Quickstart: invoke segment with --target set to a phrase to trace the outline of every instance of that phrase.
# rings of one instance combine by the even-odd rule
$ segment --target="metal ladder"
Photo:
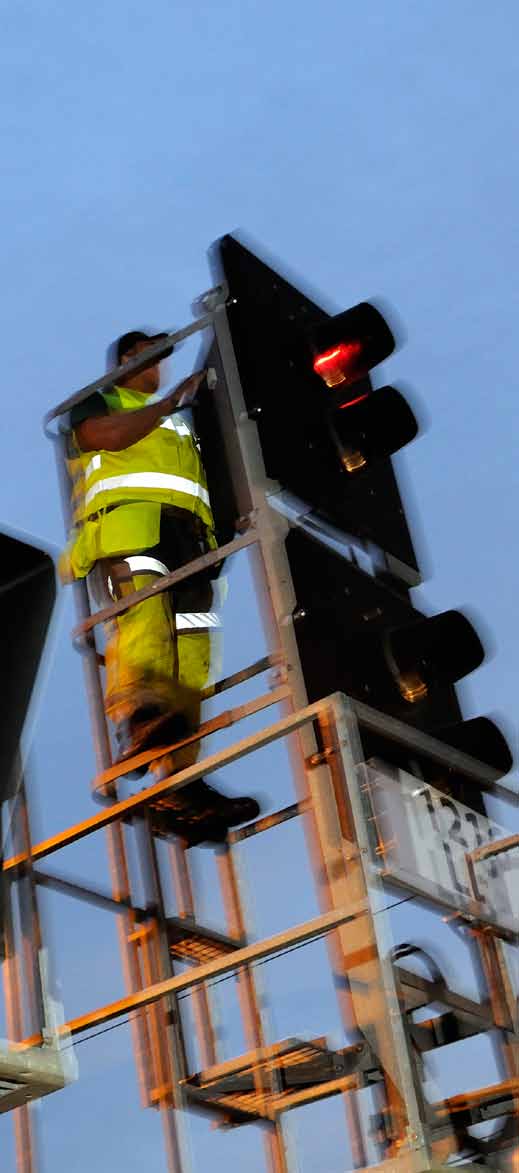
[[[143,1104],[161,1112],[170,1173],[188,1173],[182,1135],[183,1108],[193,1107],[228,1127],[254,1123],[262,1129],[268,1173],[291,1173],[293,1166],[284,1123],[287,1111],[332,1095],[342,1095],[354,1167],[415,1172],[437,1169],[457,1148],[455,1117],[502,1110],[505,1102],[513,1119],[519,1094],[515,992],[502,942],[515,941],[513,926],[499,924],[473,894],[461,911],[455,899],[442,902],[469,927],[488,983],[489,1001],[482,1006],[394,963],[384,907],[385,847],[380,838],[374,794],[367,782],[360,730],[366,726],[491,784],[485,766],[338,693],[308,706],[291,617],[295,602],[284,544],[288,523],[269,503],[277,487],[266,480],[255,425],[247,418],[226,318],[224,289],[207,295],[208,314],[167,339],[169,343],[210,326],[214,338],[209,360],[216,372],[215,400],[222,420],[241,533],[233,541],[92,616],[85,586],[75,586],[79,621],[73,640],[83,654],[98,771],[92,788],[102,810],[40,844],[24,843],[4,868],[16,880],[31,870],[32,881],[115,911],[127,994],[115,1003],[89,1010],[57,1029],[72,1036],[130,1013],[134,1048]],[[271,674],[269,690],[205,723],[194,737],[201,739],[278,705],[275,721],[128,798],[120,798],[117,782],[131,766],[157,760],[157,750],[142,754],[123,766],[114,766],[102,700],[102,656],[96,643],[96,628],[141,599],[248,547],[271,654],[211,687],[207,695],[217,695],[268,670]],[[198,923],[189,855],[176,840],[168,845],[169,870],[175,893],[175,916],[167,914],[163,872],[147,812],[150,801],[286,737],[298,801],[229,835],[225,845],[215,850],[227,921],[224,933]],[[292,818],[302,818],[321,909],[319,916],[252,944],[235,861],[235,846]],[[338,980],[339,1007],[344,1029],[357,1040],[345,1048],[330,1048],[325,1038],[273,1040],[265,1023],[257,986],[257,961],[326,935],[332,971]],[[463,1096],[463,1105],[449,1100],[430,1106],[424,1096],[416,1046],[442,1045],[434,1020],[420,1029],[412,1022],[415,1010],[440,999],[459,1025],[459,1038],[498,1026],[504,1066],[501,1085]],[[76,885],[40,870],[38,861],[100,828],[105,830],[112,874],[112,893]],[[221,1061],[211,1007],[210,982],[235,972],[247,1051],[231,1060]],[[378,1087],[382,1104],[376,1166],[368,1165],[373,1147],[361,1106],[362,1091]],[[114,380],[113,371],[48,413],[47,428],[56,440],[60,468],[63,435],[50,427],[71,405]],[[126,844],[127,826],[136,828],[145,898],[138,901]],[[199,1065],[192,1071],[180,1002],[190,992]],[[35,1168],[32,1154],[18,1145],[18,1168],[24,1173]]]

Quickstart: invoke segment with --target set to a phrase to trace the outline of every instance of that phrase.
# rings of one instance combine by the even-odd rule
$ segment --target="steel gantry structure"
[[[185,1110],[194,1109],[228,1128],[253,1124],[262,1132],[268,1173],[290,1173],[294,1167],[285,1132],[286,1112],[335,1095],[342,1097],[354,1168],[410,1173],[437,1169],[466,1154],[467,1130],[474,1123],[505,1116],[505,1127],[487,1142],[484,1164],[517,1169],[516,1127],[519,1086],[517,991],[512,960],[517,941],[513,877],[519,837],[485,834],[481,818],[473,849],[459,848],[456,867],[463,867],[463,883],[454,888],[442,875],[427,875],[399,850],[413,835],[401,797],[426,793],[430,816],[436,793],[411,774],[387,768],[382,761],[365,761],[361,732],[367,729],[404,748],[409,759],[425,757],[462,772],[489,791],[513,799],[491,768],[400,722],[338,693],[308,705],[292,620],[295,600],[285,549],[289,522],[276,506],[277,486],[266,479],[256,427],[246,412],[227,319],[227,290],[220,285],[201,298],[205,314],[148,351],[145,358],[196,332],[208,337],[214,401],[225,440],[225,459],[237,503],[237,535],[233,540],[105,609],[92,613],[86,585],[74,585],[79,620],[72,636],[84,663],[97,766],[92,792],[100,810],[42,842],[31,843],[27,805],[19,800],[16,810],[16,843],[4,866],[11,901],[20,900],[20,942],[11,941],[4,971],[11,994],[25,979],[32,996],[30,1017],[23,1014],[20,989],[9,1019],[10,1055],[38,1057],[48,1045],[48,1014],[34,978],[40,945],[37,894],[40,885],[95,903],[115,914],[126,987],[125,996],[53,1026],[53,1039],[73,1038],[130,1013],[134,1054],[143,1105],[160,1111],[170,1173],[187,1173],[189,1166],[181,1136]],[[103,624],[144,599],[246,548],[253,562],[258,598],[270,654],[209,686],[205,696],[224,698],[227,690],[267,674],[267,687],[251,700],[219,712],[184,741],[115,765],[103,705]],[[175,894],[175,915],[169,915],[165,893],[164,860],[160,859],[149,815],[150,802],[283,739],[287,743],[298,801],[229,834],[214,851],[228,924],[219,933],[199,922],[190,854],[177,839],[167,843],[168,877]],[[257,942],[252,938],[236,862],[236,847],[246,856],[246,843],[293,819],[302,819],[321,912]],[[257,987],[257,962],[325,936],[348,1046],[332,1047],[324,1037],[273,1039]],[[425,977],[405,966],[406,951],[395,953],[389,930],[385,885],[388,880],[455,919],[466,935],[487,987],[481,1003],[452,991],[437,971]],[[492,1031],[500,1068],[501,1082],[433,1103],[425,1097],[421,1055],[434,1047]],[[72,884],[47,871],[46,857],[104,829],[112,876],[112,892]],[[146,766],[180,746],[236,728],[236,740],[126,798],[119,785],[130,766]],[[211,983],[229,973],[236,975],[246,1051],[229,1060],[221,1059],[211,1000]],[[70,406],[118,379],[113,370],[50,411],[45,426],[55,443],[65,503],[68,497],[64,456]],[[27,1107],[17,1113],[17,1168],[22,1173],[37,1169]],[[137,835],[143,884],[137,892],[128,853],[128,828]],[[198,1064],[193,1070],[182,999],[189,993]],[[240,737],[238,725],[254,713],[262,725],[256,732]],[[126,376],[143,364],[140,357],[124,367]],[[35,1075],[32,1096],[43,1094]]]

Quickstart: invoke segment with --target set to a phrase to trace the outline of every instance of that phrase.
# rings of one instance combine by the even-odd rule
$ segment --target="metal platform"
[[[224,1127],[257,1122],[280,1131],[285,1112],[339,1093],[344,1098],[353,1128],[355,1095],[375,1083],[387,1097],[384,1122],[387,1150],[399,1149],[398,1169],[415,1170],[419,1152],[433,1160],[437,1148],[455,1150],[455,1115],[466,1125],[514,1111],[519,1088],[515,1073],[502,1084],[428,1107],[423,1099],[415,1054],[500,1027],[505,1055],[514,1056],[515,1026],[502,992],[509,987],[498,923],[474,897],[468,922],[476,945],[480,941],[489,987],[489,998],[481,1004],[450,990],[442,979],[422,976],[390,958],[377,909],[381,870],[377,820],[370,816],[370,788],[359,788],[349,755],[354,754],[357,723],[373,719],[373,712],[336,695],[287,716],[147,788],[131,799],[117,800],[114,794],[97,815],[4,861],[6,874],[14,880],[28,869],[34,885],[43,884],[132,917],[125,939],[139,969],[137,986],[116,1002],[95,1008],[56,1028],[59,1037],[74,1037],[131,1012],[145,1054],[140,1076],[148,1105],[168,1115],[183,1104],[212,1115]],[[305,757],[306,777],[312,784],[324,768],[326,783],[313,798],[311,789],[296,803],[237,831],[215,852],[229,924],[226,932],[202,925],[196,919],[186,851],[173,839],[170,859],[178,909],[176,916],[164,915],[155,851],[146,812],[149,802],[277,740],[299,735],[318,722],[322,750]],[[263,940],[249,942],[231,848],[292,819],[303,818],[314,832],[321,874],[327,877],[328,911]],[[331,960],[349,994],[343,1009],[345,1027],[355,1026],[360,1042],[340,1050],[329,1049],[325,1039],[269,1041],[262,1030],[254,972],[258,961],[328,934]],[[150,893],[144,906],[132,901],[131,892],[110,896],[36,870],[33,863],[102,828],[124,825],[130,819],[142,838],[142,862],[148,860]],[[210,983],[228,973],[237,976],[245,1027],[253,1044],[246,1054],[225,1062],[219,1062],[210,1001]],[[177,998],[190,992],[203,1067],[194,1073],[188,1069]],[[23,1089],[6,1088],[6,1107],[23,1102]],[[437,1007],[426,1020],[413,1021],[414,1014],[428,1006]],[[456,894],[442,894],[459,918]],[[500,853],[503,847],[495,842],[484,850]],[[391,722],[392,735],[398,736],[399,722]],[[248,714],[247,704],[239,709],[239,720]],[[188,967],[175,974],[176,962]],[[38,1040],[24,1039],[25,1048]]]
[[[179,960],[191,962],[195,964],[202,964],[239,949],[247,943],[244,939],[232,938],[218,932],[195,923],[193,918],[171,918],[166,919],[166,929],[171,956]]]
[[[63,1052],[53,1046],[45,1045],[40,1048],[30,1048],[20,1051],[15,1050],[4,1043],[0,1045],[0,1113],[4,1113],[27,1104],[51,1093],[63,1089],[74,1077],[75,1071],[74,1066],[67,1062]]]
[[[268,1047],[259,1055],[254,1051],[222,1064],[211,1067],[190,1077],[184,1084],[188,1100],[199,1106],[210,1107],[223,1115],[227,1126],[248,1123],[254,1120],[275,1120],[280,1113],[327,1096],[359,1089],[368,1083],[368,1071],[372,1081],[383,1078],[364,1043],[337,1051],[328,1050],[325,1039],[305,1041],[292,1038]]]

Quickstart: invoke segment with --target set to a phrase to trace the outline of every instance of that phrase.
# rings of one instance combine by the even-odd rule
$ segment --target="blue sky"
[[[517,743],[517,426],[516,353],[518,290],[516,115],[519,85],[516,48],[519,12],[513,0],[492,7],[469,0],[385,0],[264,3],[139,4],[94,0],[87,6],[19,1],[3,12],[1,105],[4,177],[0,194],[3,273],[4,398],[1,448],[4,471],[1,521],[56,548],[62,542],[62,522],[51,448],[40,431],[44,410],[103,372],[105,346],[115,335],[144,321],[169,329],[189,322],[191,299],[210,284],[205,250],[214,238],[239,227],[330,308],[342,309],[366,297],[384,297],[397,308],[408,340],[381,372],[381,379],[409,388],[425,431],[396,461],[426,579],[415,600],[430,610],[462,605],[479,618],[493,654],[463,689],[465,715],[496,711],[511,742]],[[89,1171],[100,1150],[112,1172],[166,1168],[158,1121],[139,1107],[125,1027],[79,1048],[81,1082],[41,1107],[42,1171]],[[47,834],[93,811],[87,787],[94,768],[79,659],[67,646],[72,613],[69,597],[62,601],[54,655],[38,719],[33,775],[35,835]],[[118,995],[121,985],[114,925],[106,914],[53,897],[43,903],[68,1015]],[[258,933],[311,914],[316,902],[304,876],[299,831],[291,829],[248,854]],[[331,999],[318,985],[325,966],[316,965],[280,966],[274,1017],[278,1033],[325,1033],[338,1027]],[[251,591],[245,559],[232,570],[224,669],[233,670],[263,652],[263,638],[251,620]],[[344,1173],[349,1160],[336,1107],[320,1108],[319,1143],[306,1115],[295,1122],[301,1141],[300,1173]],[[195,1162],[263,1169],[262,1147],[253,1130],[221,1135],[196,1122],[190,1131]],[[247,779],[270,807],[290,798],[280,765],[258,762]],[[102,844],[73,847],[60,869],[108,882]],[[184,347],[170,373],[173,382],[189,369],[195,348]],[[14,1170],[9,1125],[0,1120],[8,1171]],[[517,828],[517,814],[498,804],[498,818]],[[226,1054],[235,1041],[223,1013]],[[201,873],[211,862],[199,852]]]

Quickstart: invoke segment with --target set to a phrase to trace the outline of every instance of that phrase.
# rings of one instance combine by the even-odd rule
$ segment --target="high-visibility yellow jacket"
[[[84,577],[99,558],[145,550],[159,542],[161,505],[173,505],[197,516],[205,527],[209,546],[215,549],[214,525],[205,473],[194,435],[185,419],[175,414],[164,419],[145,437],[126,449],[115,452],[105,450],[83,453],[76,446],[68,465],[72,486],[72,518],[74,529],[60,568],[65,580]],[[143,407],[142,394],[127,388],[116,387],[102,394],[110,413],[133,410]]]

